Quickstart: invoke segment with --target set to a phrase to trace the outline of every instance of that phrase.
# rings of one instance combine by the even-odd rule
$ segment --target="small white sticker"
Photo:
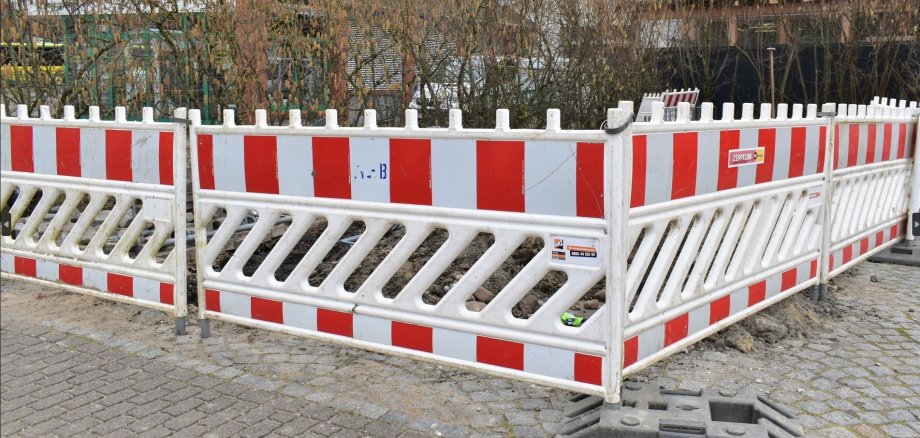
[[[551,242],[552,246],[551,255],[551,262],[558,263],[588,266],[599,266],[598,240],[566,236],[551,236]]]
[[[143,209],[147,219],[153,221],[172,222],[172,199],[151,198],[147,198],[143,200],[144,204]]]

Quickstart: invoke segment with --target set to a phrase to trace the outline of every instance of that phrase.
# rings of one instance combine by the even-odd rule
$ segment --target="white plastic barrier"
[[[507,110],[499,111],[496,130],[462,129],[460,111],[452,110],[448,129],[418,129],[415,110],[407,110],[405,128],[376,128],[374,110],[367,110],[364,128],[337,128],[335,111],[326,112],[327,127],[300,127],[300,114],[292,111],[290,127],[267,127],[265,111],[257,111],[255,126],[192,126],[198,269],[201,316],[337,341],[377,351],[432,360],[582,392],[605,394],[604,383],[619,385],[619,375],[609,379],[603,362],[611,342],[604,307],[579,327],[564,325],[560,316],[599,283],[601,291],[608,264],[606,208],[610,207],[605,167],[614,139],[601,131],[560,131],[558,111],[549,111],[547,130],[509,130]],[[514,315],[512,310],[547,276],[565,276],[565,282],[531,315]],[[467,303],[484,282],[509,263],[523,268],[479,308]],[[476,245],[489,247],[460,263],[459,273],[435,303],[427,294],[438,278]],[[349,285],[349,278],[375,261],[368,256],[397,230],[405,233],[362,281]],[[263,261],[250,263],[257,249],[282,224],[290,223]],[[399,271],[419,253],[431,250],[430,258],[411,272]],[[326,227],[304,253],[301,241],[317,223]],[[383,293],[392,277],[411,277],[397,293]],[[325,279],[315,278],[323,261],[339,256]],[[297,267],[281,276],[277,271],[294,253]],[[611,111],[611,125],[624,122],[627,112]],[[350,236],[353,243],[343,255],[337,245]],[[531,251],[525,260],[516,258],[521,247]],[[436,244],[429,240],[434,232],[444,235]],[[227,110],[223,120],[232,121],[235,115]],[[236,246],[229,258],[223,247]]]
[[[116,108],[115,121],[100,121],[98,107],[90,107],[89,120],[75,120],[73,107],[65,107],[63,119],[53,119],[47,106],[40,107],[40,119],[29,118],[26,105],[18,105],[16,118],[8,117],[4,107],[0,112],[0,167],[0,204],[9,215],[10,229],[0,239],[0,262],[3,278],[18,278],[112,300],[160,309],[175,314],[178,333],[183,333],[186,314],[186,254],[184,238],[170,239],[176,235],[185,237],[185,166],[173,164],[186,162],[186,130],[183,124],[153,122],[153,109],[145,108],[141,122],[126,122],[124,108]],[[185,117],[184,108],[176,111],[176,117]]]
[[[832,166],[832,230],[823,237],[828,240],[829,251],[827,259],[828,278],[833,276],[902,239],[905,233],[909,205],[917,129],[916,102],[909,109],[905,101],[895,105],[839,105],[835,119]]]
[[[723,120],[712,120],[712,104],[703,103],[701,120],[689,121],[689,104],[679,104],[677,122],[662,122],[660,102],[648,123],[636,123],[633,132],[632,189],[630,217],[629,266],[625,300],[624,374],[632,373],[798,291],[816,283],[821,228],[820,215],[824,186],[824,153],[829,120],[816,118],[817,108],[811,104],[804,115],[802,105],[779,106],[777,118],[771,118],[770,104],[763,105],[755,120],[753,104],[744,104],[741,120],[734,119],[734,105],[725,104]]]

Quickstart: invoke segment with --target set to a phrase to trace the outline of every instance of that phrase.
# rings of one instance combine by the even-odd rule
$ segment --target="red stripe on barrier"
[[[213,153],[213,137],[210,135],[198,135],[197,139],[198,161],[198,168],[200,188],[204,190],[213,190],[215,187],[214,168]]]
[[[578,142],[576,152],[576,214],[580,217],[593,217],[600,218],[604,217],[604,143],[590,143]],[[633,194],[637,193],[633,187]],[[634,182],[636,176],[634,172]],[[634,164],[636,159],[634,155]]]
[[[14,272],[17,274],[32,277],[37,277],[37,262],[35,259],[31,259],[22,257],[14,257]]]
[[[877,247],[881,246],[884,242],[884,232],[885,231],[881,230],[876,233],[875,238],[875,246]]]
[[[624,357],[623,366],[624,368],[636,363],[638,360],[638,344],[639,338],[636,336],[629,339],[624,342]]]
[[[903,123],[899,124],[898,123],[899,131],[897,157],[899,159],[905,158],[906,151],[907,135],[907,125]]]
[[[319,331],[348,337],[353,337],[353,313],[342,312],[319,308],[317,311],[317,328]]]
[[[633,137],[633,159],[632,180],[631,207],[638,207],[645,205],[646,179],[647,155],[647,135],[637,135]]]
[[[56,169],[58,175],[80,177],[81,173],[80,142],[80,128],[71,128],[59,127],[55,129],[56,145]]]
[[[853,256],[853,249],[852,245],[846,245],[848,246],[844,247],[842,252],[843,254],[843,259],[842,264],[844,265],[848,263],[852,260]]]
[[[401,347],[430,353],[433,352],[433,329],[429,327],[406,323],[393,321],[391,327],[391,342],[393,346]]]
[[[723,297],[713,301],[710,304],[710,324],[714,324],[729,316],[730,312],[731,295],[727,295]]]
[[[482,209],[518,212],[523,212],[525,208],[525,201],[523,189],[524,181],[524,141],[494,141],[478,140],[477,145],[477,208]]]
[[[320,197],[351,199],[350,170],[350,151],[348,138],[336,137],[314,137],[312,145],[314,165],[314,190],[315,196]]]
[[[819,174],[824,173],[825,155],[827,136],[827,126],[820,126],[819,131],[818,159],[816,171],[815,172]]]
[[[829,257],[829,269],[832,270],[836,268],[835,263],[835,258],[833,254],[832,253]]]
[[[481,336],[477,336],[476,344],[477,362],[513,369],[523,370],[524,366],[524,345],[521,343],[508,341]]]
[[[848,146],[847,167],[857,166],[859,142],[859,124],[853,123],[848,126],[849,131],[848,140]]]
[[[159,293],[160,303],[170,305],[174,305],[174,285],[169,283],[160,283],[160,289]]]
[[[665,323],[664,346],[666,347],[685,338],[688,334],[689,320],[689,314],[684,314]]]
[[[729,151],[740,148],[740,130],[724,130],[720,132],[720,149],[718,166],[719,170],[717,186],[717,190],[727,190],[737,187],[737,181],[738,171],[737,167],[729,167]]]
[[[890,227],[889,237],[889,241],[897,239],[899,235],[899,226],[896,224]]]
[[[126,181],[130,182],[133,178],[132,167],[132,132],[127,130],[105,130],[105,137],[106,169],[106,178],[109,180]]]
[[[814,278],[817,276],[817,272],[818,264],[817,260],[812,260],[810,263],[810,274],[809,278]]]
[[[390,167],[391,171],[390,190],[390,202],[422,205],[432,205],[431,141],[430,139],[390,139]]]
[[[279,194],[277,138],[273,136],[259,136],[245,135],[244,140],[244,160],[246,191],[253,193]]]
[[[698,132],[673,133],[673,154],[672,179],[672,188],[671,199],[674,200],[695,195],[696,191],[697,158],[698,138]]]
[[[209,289],[205,289],[205,298],[206,310],[217,312],[221,312],[220,294],[219,291]]]
[[[868,237],[864,238],[860,241],[860,255],[865,254],[868,252],[869,248],[869,241]]]
[[[131,277],[113,273],[107,273],[107,285],[108,291],[112,293],[129,297],[133,297],[133,278]]]
[[[835,125],[834,128],[835,132],[834,134],[833,155],[832,168],[835,170],[839,168],[840,139],[840,125]]]
[[[173,143],[174,137],[173,132],[159,132],[159,178],[160,184],[167,185],[173,185]]]
[[[793,268],[783,272],[782,276],[781,285],[781,290],[784,291],[791,289],[797,285],[797,268]]]
[[[597,385],[602,385],[602,367],[603,361],[602,357],[577,353],[574,354],[574,377],[575,381]]]
[[[804,127],[793,127],[791,131],[791,146],[788,178],[793,178],[801,176],[804,174],[804,166],[805,162],[807,129]]]
[[[874,163],[875,159],[876,142],[877,128],[877,124],[869,124],[867,128],[868,130],[867,147],[865,161],[866,164],[870,164]]]
[[[885,123],[883,126],[883,134],[882,157],[883,160],[889,160],[892,144],[892,123]]]
[[[59,267],[58,277],[61,282],[72,285],[79,286],[83,285],[83,273],[82,268],[79,267],[61,264]]]
[[[748,302],[747,306],[749,307],[761,302],[766,298],[766,280],[761,281],[753,284],[748,288]]]
[[[758,130],[758,146],[764,147],[764,161],[756,166],[756,183],[764,183],[772,181],[774,168],[775,156],[776,128],[763,128]]]
[[[284,324],[283,317],[283,303],[279,301],[255,297],[250,297],[250,307],[251,317],[254,319],[280,324]]]
[[[22,172],[34,172],[33,135],[33,131],[31,126],[10,125],[11,166],[11,170]]]

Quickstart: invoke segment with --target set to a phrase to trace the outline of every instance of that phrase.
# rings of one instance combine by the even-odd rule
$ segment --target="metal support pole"
[[[915,137],[915,142],[913,154],[913,164],[912,177],[909,195],[910,199],[907,222],[906,239],[911,245],[916,245],[914,230],[914,222],[920,222],[920,111],[913,115],[916,120],[916,124],[914,133]]]
[[[175,123],[174,134],[174,151],[173,151],[175,199],[172,207],[175,219],[174,232],[176,236],[186,236],[186,210],[188,193],[186,187],[186,168],[188,144],[188,128],[187,123]],[[176,312],[176,335],[186,335],[186,317],[188,313],[187,300],[187,281],[188,269],[186,243],[185,239],[177,239],[174,249],[175,259],[175,273],[176,281],[174,285],[174,300]],[[185,119],[188,111],[185,107],[174,110],[174,119]]]
[[[623,351],[626,308],[626,281],[629,204],[631,188],[632,150],[632,131],[631,124],[633,102],[621,101],[618,109],[609,109],[607,115],[608,138],[605,147],[605,216],[607,220],[607,256],[608,272],[606,277],[607,309],[607,349],[604,364],[605,403],[617,405],[620,401],[620,392],[624,355]]]
[[[814,301],[827,301],[829,279],[833,213],[832,207],[833,195],[833,169],[835,125],[836,116],[834,112],[834,104],[830,103],[822,105],[821,115],[827,118],[828,122],[826,126],[827,132],[824,146],[824,186],[821,213],[821,242],[819,258],[819,283],[813,287],[810,293],[810,298]]]
[[[192,193],[194,217],[195,250],[197,262],[202,259],[207,241],[207,225],[203,220],[198,210],[198,202],[197,195],[200,191],[200,181],[198,171],[192,171],[192,185],[193,189]],[[204,314],[206,307],[206,295],[205,290],[202,284],[203,278],[201,270],[196,269],[198,311],[200,338],[206,338],[210,337],[210,330],[209,323]],[[201,115],[199,110],[195,109],[189,111],[189,118],[191,123],[189,129],[189,143],[196,146],[190,148],[193,166],[192,168],[197,169],[193,164],[198,162],[197,149],[197,138],[195,127],[201,125]],[[231,121],[224,121],[232,123],[232,111],[228,113],[231,117]]]
[[[771,118],[775,116],[776,101],[775,96],[775,79],[774,58],[776,48],[772,47],[767,48],[769,53],[770,69],[770,77],[771,99]]]

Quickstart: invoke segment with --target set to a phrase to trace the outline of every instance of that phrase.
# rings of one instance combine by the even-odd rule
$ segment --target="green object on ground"
[[[575,315],[568,312],[564,312],[561,316],[562,323],[568,326],[580,327],[584,323],[585,318],[580,316]]]

